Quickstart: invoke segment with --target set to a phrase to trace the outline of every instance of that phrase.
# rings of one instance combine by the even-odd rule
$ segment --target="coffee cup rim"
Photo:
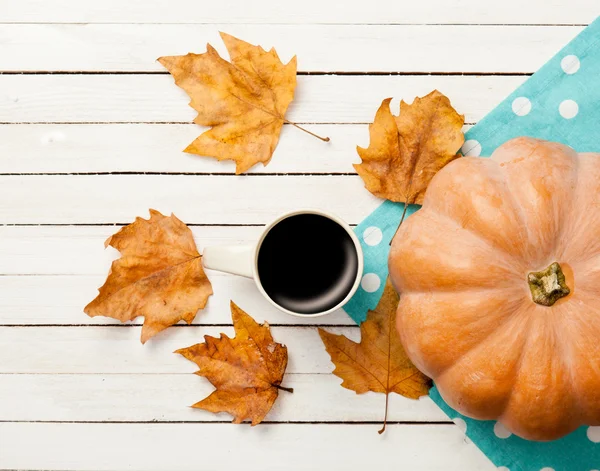
[[[361,282],[364,266],[363,251],[359,240],[356,234],[349,225],[341,218],[330,212],[312,208],[303,208],[283,213],[264,227],[255,245],[252,263],[252,274],[256,285],[261,294],[275,307],[281,311],[297,317],[310,318],[323,316],[331,313],[343,307],[352,297],[356,292]],[[267,234],[280,222],[288,218],[304,214],[311,214],[323,216],[333,221],[345,230],[353,242],[358,259],[358,264],[356,273],[356,277],[352,286],[343,300],[328,310],[309,314],[295,312],[284,307],[275,302],[268,294],[262,285],[258,272],[258,255],[262,244]]]

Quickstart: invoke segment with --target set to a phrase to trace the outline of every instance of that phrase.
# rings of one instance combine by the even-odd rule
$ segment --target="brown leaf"
[[[136,218],[134,223],[124,227],[105,242],[105,246],[110,245],[121,252],[121,258],[113,262],[106,282],[99,290],[99,295],[83,309],[90,316],[108,316],[124,322],[140,316],[145,316],[141,338],[142,343],[168,327],[182,320],[190,324],[195,317],[198,310],[205,307],[208,297],[213,293],[211,285],[203,269],[201,259],[189,228],[175,216],[165,217],[160,212],[150,209],[150,220]]]
[[[296,85],[296,56],[285,66],[280,60],[275,50],[266,51],[259,46],[255,46],[224,33],[220,33],[229,53],[231,62],[225,61],[209,43],[206,53],[162,57],[157,60],[173,75],[176,84],[185,90],[191,98],[190,104],[198,113],[194,123],[211,127],[186,148],[184,152],[213,157],[219,160],[235,160],[237,174],[243,173],[260,161],[265,165],[270,161],[278,142],[283,123],[288,122],[285,118],[286,111],[293,98]]]
[[[232,339],[222,333],[219,339],[206,335],[204,343],[175,351],[198,365],[200,369],[196,374],[206,377],[216,389],[211,395],[192,406],[213,412],[227,412],[234,417],[233,423],[239,423],[250,418],[253,426],[259,424],[271,408],[278,395],[278,390],[294,391],[280,386],[287,364],[287,348],[273,340],[268,323],[261,325],[231,301],[231,308],[233,323],[236,336]]]
[[[448,163],[458,157],[457,153],[464,141],[464,137],[461,130],[464,123],[464,116],[457,113],[451,105],[449,99],[438,91],[435,90],[423,98],[416,98],[411,106],[401,100],[399,116],[393,116],[389,107],[391,98],[385,99],[376,113],[375,120],[370,126],[370,144],[367,149],[356,147],[362,163],[353,165],[364,181],[367,189],[376,196],[396,202],[421,204],[428,185],[435,174]]]
[[[407,357],[396,329],[396,311],[399,301],[397,294],[388,278],[382,296],[375,310],[369,311],[366,320],[360,325],[361,337],[360,343],[353,342],[344,336],[329,333],[319,328],[320,336],[336,368],[333,373],[343,379],[342,386],[359,394],[369,391],[386,393],[386,400],[384,424],[379,433],[384,432],[387,419],[388,395],[392,392],[414,399],[427,394],[431,386],[431,380],[420,372]]]

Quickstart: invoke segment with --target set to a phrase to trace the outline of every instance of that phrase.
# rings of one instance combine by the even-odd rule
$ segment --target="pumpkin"
[[[393,241],[389,258],[390,277],[400,296],[396,322],[404,347],[415,365],[434,380],[442,397],[459,412],[474,419],[496,419],[511,432],[526,439],[546,441],[558,438],[583,425],[600,425],[600,154],[579,154],[565,145],[523,137],[504,143],[489,159],[466,157],[451,162],[432,179],[420,210],[403,223]]]

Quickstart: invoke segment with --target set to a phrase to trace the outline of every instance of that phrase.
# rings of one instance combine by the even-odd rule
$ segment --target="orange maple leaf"
[[[405,210],[408,204],[421,204],[429,182],[438,171],[451,161],[459,157],[457,153],[464,141],[462,130],[464,116],[457,113],[446,96],[435,90],[423,98],[417,97],[411,105],[401,100],[399,117],[391,114],[390,107],[391,98],[383,100],[369,129],[370,133],[370,143],[368,148],[357,147],[358,153],[362,160],[361,164],[353,164],[356,170],[363,180],[367,189],[376,196],[392,201],[405,203]]]
[[[386,394],[385,412],[383,428],[378,433],[382,433],[385,429],[387,418],[389,393],[393,392],[414,399],[427,394],[431,386],[431,380],[414,366],[406,354],[396,330],[396,310],[399,302],[399,298],[388,278],[382,296],[376,308],[368,312],[367,319],[360,325],[361,341],[357,343],[342,335],[332,334],[320,328],[319,333],[335,367],[333,373],[343,379],[342,386],[359,394],[371,391]]]
[[[234,417],[233,423],[239,423],[250,418],[253,426],[259,424],[269,411],[278,396],[278,390],[293,392],[291,388],[282,387],[281,383],[287,364],[287,348],[274,341],[267,323],[260,325],[250,316],[231,301],[231,308],[233,323],[236,336],[232,339],[222,333],[219,339],[206,335],[204,343],[175,351],[198,365],[200,369],[196,374],[206,377],[217,389],[207,397],[192,406],[213,412],[227,412]]]
[[[142,343],[168,327],[182,320],[190,324],[195,317],[198,310],[205,307],[208,297],[213,293],[211,284],[206,275],[190,229],[174,215],[167,217],[157,211],[150,209],[150,219],[136,218],[135,222],[125,227],[105,241],[105,246],[110,245],[121,252],[121,257],[113,262],[105,284],[100,288],[98,296],[83,309],[90,317],[103,316],[114,318],[123,322],[132,320],[139,316],[145,316],[141,338]]]
[[[235,160],[237,174],[243,173],[260,161],[265,165],[269,162],[276,147],[283,124],[289,123],[322,140],[330,140],[318,136],[285,119],[285,113],[294,96],[296,84],[296,56],[287,64],[282,64],[274,48],[267,52],[262,47],[252,45],[225,33],[220,33],[229,53],[231,62],[225,61],[209,43],[206,53],[162,57],[157,60],[173,75],[176,84],[185,90],[191,98],[190,106],[198,112],[194,123],[213,127],[205,132],[183,151],[190,153],[213,157],[219,160]]]

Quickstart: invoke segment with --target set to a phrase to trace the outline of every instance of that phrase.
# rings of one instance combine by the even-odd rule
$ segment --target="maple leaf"
[[[182,320],[191,323],[195,317],[198,310],[205,307],[208,297],[213,293],[211,284],[206,275],[190,229],[174,215],[167,217],[151,208],[149,220],[137,217],[134,223],[124,227],[105,242],[105,247],[109,245],[120,251],[121,257],[113,262],[105,284],[100,288],[98,296],[83,309],[90,317],[103,316],[114,318],[123,322],[131,320],[139,316],[145,316],[141,337],[142,343],[168,327]]]
[[[381,299],[375,309],[368,312],[366,320],[360,325],[361,337],[360,343],[356,343],[344,336],[329,333],[319,328],[319,333],[335,367],[333,373],[343,379],[342,386],[359,394],[371,391],[386,394],[385,412],[383,427],[378,433],[385,431],[387,420],[389,394],[393,392],[414,399],[427,394],[431,386],[431,380],[414,366],[406,354],[396,328],[396,310],[400,300],[388,277]]]
[[[191,406],[213,412],[227,412],[234,417],[233,423],[239,423],[250,418],[253,426],[259,424],[270,410],[278,395],[279,389],[293,393],[293,389],[282,387],[281,383],[287,364],[287,347],[274,341],[267,323],[260,325],[249,315],[231,301],[231,308],[233,323],[236,335],[233,339],[221,333],[220,339],[206,335],[204,343],[175,351],[198,365],[200,369],[196,374],[206,377],[216,389],[210,396]]]
[[[390,107],[391,98],[384,99],[377,112],[374,121],[369,127],[370,141],[368,148],[356,147],[362,163],[353,165],[365,183],[366,188],[374,195],[392,201],[405,203],[405,212],[407,206],[414,203],[421,204],[428,185],[435,174],[448,163],[458,157],[457,153],[465,140],[461,129],[464,123],[464,116],[457,113],[451,105],[449,99],[439,91],[435,90],[423,98],[417,97],[411,105],[401,100],[399,117],[391,114]]]
[[[235,160],[237,174],[243,173],[260,161],[265,165],[269,162],[276,147],[283,123],[289,123],[320,139],[328,141],[285,119],[286,110],[293,99],[296,85],[296,56],[287,64],[283,65],[274,49],[267,51],[224,33],[220,33],[229,53],[231,62],[224,60],[211,45],[207,43],[207,52],[202,54],[189,53],[183,56],[168,56],[157,59],[173,76],[176,84],[186,91],[191,99],[190,104],[198,113],[194,123],[213,127],[205,132],[186,148],[184,152],[213,157],[219,160]]]

